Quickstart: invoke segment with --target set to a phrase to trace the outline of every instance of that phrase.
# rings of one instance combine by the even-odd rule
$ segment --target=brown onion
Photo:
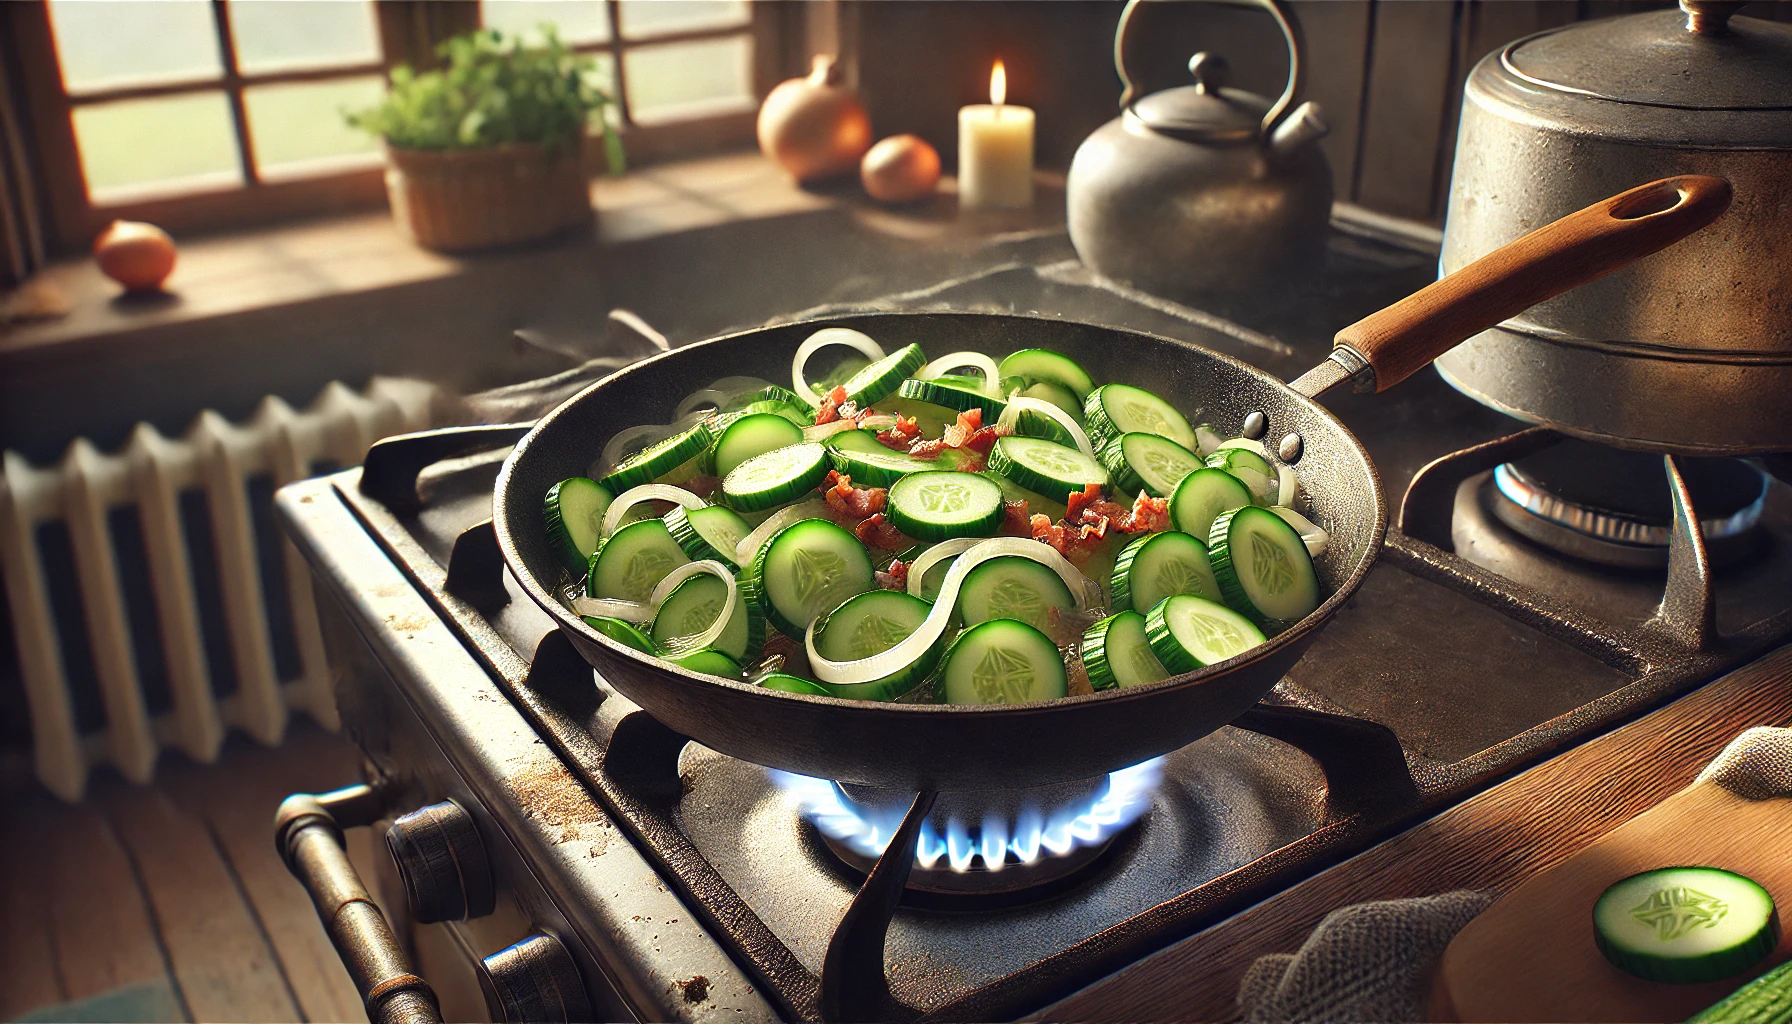
[[[941,173],[941,162],[937,151],[926,141],[912,134],[902,134],[881,140],[865,154],[860,167],[861,179],[865,191],[876,200],[893,203],[912,201],[934,193]]]
[[[757,133],[761,151],[802,183],[845,173],[854,168],[871,143],[870,119],[854,91],[843,86],[834,58],[819,54],[814,58],[813,71],[807,78],[787,80],[774,88],[762,103],[757,120]]]
[[[176,260],[176,248],[170,236],[154,224],[119,220],[112,223],[95,240],[93,251],[102,272],[122,284],[130,291],[151,291],[159,288],[173,270]]]

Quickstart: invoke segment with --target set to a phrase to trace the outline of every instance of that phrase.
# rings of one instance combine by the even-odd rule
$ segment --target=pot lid
[[[1247,141],[1257,138],[1263,118],[1270,106],[1270,101],[1247,91],[1223,87],[1227,62],[1220,56],[1203,52],[1192,57],[1188,67],[1197,80],[1195,85],[1164,90],[1147,95],[1131,104],[1127,109],[1147,126],[1159,132],[1190,141],[1221,142]]]
[[[1729,110],[1792,109],[1792,25],[1730,16],[1740,4],[1682,1],[1683,8],[1575,24],[1520,40],[1503,51],[1500,62],[1510,73],[1539,86],[1630,104],[1694,109]]]

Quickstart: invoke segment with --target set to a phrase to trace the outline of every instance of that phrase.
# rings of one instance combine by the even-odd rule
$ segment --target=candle
[[[990,105],[968,105],[959,110],[958,189],[961,208],[1027,208],[1033,203],[1034,111],[1029,108],[1005,104],[1006,81],[1004,65],[996,60],[991,74]]]

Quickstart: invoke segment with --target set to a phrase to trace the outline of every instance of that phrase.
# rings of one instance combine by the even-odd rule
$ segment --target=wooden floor
[[[358,997],[302,890],[282,865],[271,840],[272,815],[281,797],[296,791],[317,791],[359,781],[359,754],[347,741],[302,722],[276,750],[233,739],[219,763],[200,767],[173,755],[163,761],[152,787],[135,787],[112,777],[97,781],[84,803],[69,807],[42,793],[0,795],[0,1021],[186,1021],[207,1022],[366,1021]],[[373,838],[369,829],[350,831],[350,855],[368,878]]]

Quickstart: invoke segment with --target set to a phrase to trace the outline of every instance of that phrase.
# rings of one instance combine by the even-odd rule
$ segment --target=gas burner
[[[1013,894],[1069,878],[1100,858],[1116,840],[1148,810],[1162,773],[1162,757],[1099,778],[1013,791],[942,792],[922,828],[907,889],[944,896]],[[824,845],[846,865],[866,875],[884,852],[913,798],[912,794],[855,786],[775,771],[772,776],[816,829]]]
[[[1497,466],[1492,474],[1491,509],[1498,521],[1546,549],[1598,564],[1624,568],[1665,568],[1672,531],[1672,503],[1660,455],[1614,449],[1570,439],[1536,454]],[[1729,458],[1683,459],[1683,474],[1701,518],[1701,526],[1713,563],[1721,564],[1746,554],[1753,544],[1767,495],[1767,476],[1751,463]]]

